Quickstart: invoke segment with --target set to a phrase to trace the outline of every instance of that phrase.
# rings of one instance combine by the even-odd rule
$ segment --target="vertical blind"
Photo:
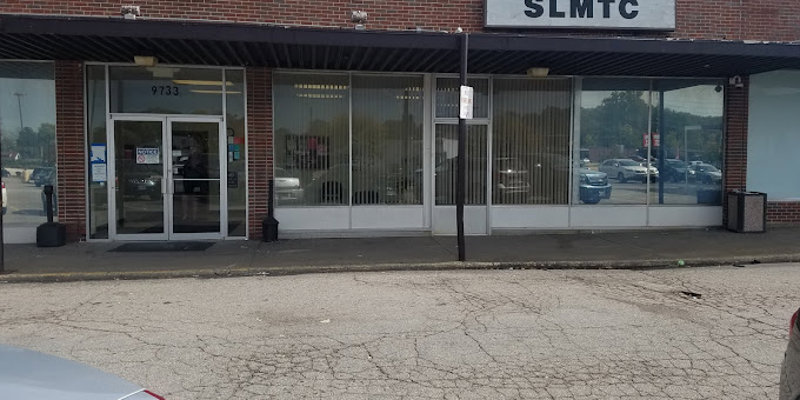
[[[436,149],[435,188],[436,205],[454,205],[456,201],[456,178],[458,155],[458,125],[450,124],[438,124],[436,128]],[[481,205],[486,204],[486,181],[487,127],[483,125],[469,125],[467,131],[466,154],[466,172],[465,205]]]
[[[352,204],[357,205],[380,204],[422,204],[422,150],[423,128],[423,82],[421,77],[391,77],[371,75],[357,76],[352,77],[352,90],[353,177]]]
[[[349,146],[349,75],[286,74],[276,74],[274,83],[275,103],[274,109],[275,137],[275,186],[277,205],[301,205],[305,206],[326,205],[347,205],[349,200]]]
[[[567,204],[569,195],[571,86],[569,79],[495,79],[493,88],[492,173],[492,204]]]

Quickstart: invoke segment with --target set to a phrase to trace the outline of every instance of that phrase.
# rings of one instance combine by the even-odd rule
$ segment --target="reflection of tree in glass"
[[[582,146],[610,148],[621,145],[626,149],[634,149],[640,147],[642,142],[642,134],[647,132],[648,124],[648,105],[643,99],[643,91],[611,91],[598,107],[591,109],[583,109],[581,115]],[[609,154],[605,157],[621,156],[626,154]]]

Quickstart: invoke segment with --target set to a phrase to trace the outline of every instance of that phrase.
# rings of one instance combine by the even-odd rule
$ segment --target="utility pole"
[[[3,217],[2,212],[0,212],[0,274],[5,273],[4,262],[4,239],[3,232],[4,228]],[[0,106],[0,171],[4,170],[2,164],[3,155],[2,146],[3,130],[2,128],[3,124],[2,111]],[[0,173],[0,180],[2,180],[2,177]]]

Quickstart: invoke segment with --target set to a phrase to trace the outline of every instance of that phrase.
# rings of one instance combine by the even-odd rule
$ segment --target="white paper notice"
[[[95,163],[91,165],[92,182],[107,182],[107,163]]]

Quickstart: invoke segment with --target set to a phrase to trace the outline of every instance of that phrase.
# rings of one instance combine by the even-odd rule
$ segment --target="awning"
[[[127,20],[121,18],[40,16],[0,14],[0,59],[56,60],[63,59],[104,62],[132,62],[134,55],[153,55],[163,64],[181,64],[231,66],[265,66],[279,68],[456,73],[459,69],[459,34],[436,32],[365,31],[340,28],[327,29],[238,23],[141,19]],[[800,69],[800,44],[731,41],[686,40],[622,37],[560,37],[531,33],[471,33],[469,39],[469,73],[522,74],[530,67],[548,67],[551,75],[661,76],[723,77],[751,74],[781,69]]]

